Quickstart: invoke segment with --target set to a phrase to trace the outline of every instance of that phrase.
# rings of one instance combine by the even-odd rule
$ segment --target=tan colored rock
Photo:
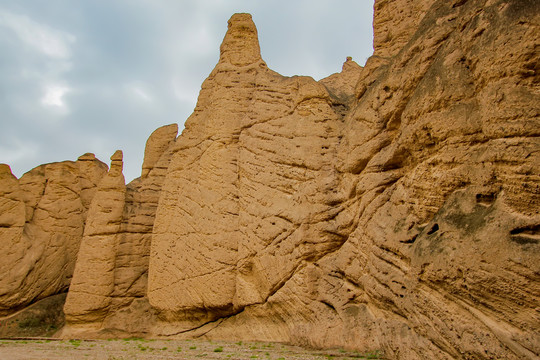
[[[121,226],[124,207],[126,190],[124,177],[122,173],[123,164],[121,151],[116,151],[111,157],[111,165],[108,173],[98,185],[98,189],[91,203],[75,270],[64,309],[67,322],[72,323],[83,322],[90,323],[102,321],[107,313],[114,287],[115,281],[114,275],[116,266],[115,260],[117,244]]]
[[[0,271],[3,275],[0,279],[0,313],[9,313],[21,307],[45,297],[66,291],[70,283],[85,223],[88,204],[95,191],[96,184],[104,174],[107,166],[93,157],[84,161],[55,163],[40,166],[23,175],[20,179],[15,179],[7,165],[0,165],[0,232],[2,240],[0,247],[4,257],[0,265]]]
[[[398,53],[417,31],[424,17],[428,10],[435,11],[437,5],[432,8],[433,4],[437,2],[436,0],[375,0],[373,25],[374,35],[374,56],[391,57]],[[466,2],[462,0],[451,0],[447,4],[459,6]]]
[[[353,346],[363,348],[384,348],[387,356],[400,359],[483,358],[537,358],[539,338],[534,329],[538,322],[534,304],[539,297],[538,266],[538,190],[539,144],[537,136],[539,100],[534,77],[528,70],[534,42],[538,35],[538,6],[526,10],[515,4],[491,5],[479,10],[473,3],[453,7],[439,2],[440,12],[426,15],[424,30],[413,38],[362,93],[357,106],[346,118],[344,136],[339,150],[345,177],[356,182],[355,204],[358,208],[358,224],[341,250],[291,279],[289,290],[250,313],[245,311],[238,320],[228,319],[232,333],[240,322],[239,333],[255,326],[259,334],[266,325],[260,318],[287,319],[279,328],[282,338],[318,346]],[[536,14],[535,20],[525,20],[527,12]],[[518,194],[516,182],[521,182],[523,191]],[[222,336],[227,327],[213,336]],[[326,309],[314,299],[329,305]],[[517,38],[530,40],[517,43]]]
[[[143,178],[147,177],[149,173],[155,166],[165,151],[170,147],[171,143],[175,140],[178,133],[178,124],[173,124],[165,126],[159,128],[153,132],[147,141],[146,145],[141,177]]]
[[[339,213],[334,207],[342,200],[333,166],[339,119],[326,88],[308,77],[285,78],[268,69],[260,57],[256,29],[248,14],[236,14],[231,19],[221,49],[220,61],[203,85],[195,112],[187,121],[186,128],[177,141],[161,197],[155,222],[150,261],[149,300],[165,321],[159,331],[165,334],[195,327],[207,321],[233,314],[252,304],[263,302],[283,285],[306,260],[320,258],[343,242],[343,237],[336,232],[334,221],[323,222]]]
[[[12,173],[8,164],[0,164],[0,210],[0,229],[10,229],[16,232],[21,232],[25,222],[25,210],[24,203],[21,199],[21,191],[19,187],[18,180]],[[2,238],[12,236],[3,235]]]
[[[332,101],[337,75],[321,81],[332,94],[303,79],[293,91],[276,78],[267,86],[265,67],[231,67],[221,60],[203,86],[197,108],[177,144],[155,222],[150,268],[149,299],[162,319],[156,333],[234,339],[284,341],[313,346],[382,349],[388,357],[404,359],[503,358],[536,358],[540,352],[535,310],[539,295],[538,269],[539,147],[537,132],[540,101],[530,60],[538,32],[538,9],[532,4],[528,11],[511,2],[481,6],[472,2],[425,2],[404,10],[402,3],[380,2],[376,5],[376,33],[401,28],[400,38],[378,42],[376,55],[357,76],[356,101],[341,121]],[[246,39],[247,58],[259,61],[252,51],[253,29],[242,16],[240,23],[247,36],[236,30],[233,16],[226,38]],[[257,92],[271,88],[283,109]],[[415,12],[413,18],[397,14],[391,6],[399,6],[403,14]],[[315,151],[318,145],[329,150],[327,158]],[[382,26],[384,9],[390,10],[388,22]],[[341,86],[350,94],[352,81]],[[300,150],[305,137],[310,146]],[[303,95],[311,100],[293,101]]]
[[[353,61],[351,57],[347,57],[342,67],[342,71],[331,75],[326,78],[320,80],[319,82],[325,86],[333,97],[337,97],[338,103],[344,103],[344,105],[351,105],[354,101],[356,86],[359,80],[363,68]]]
[[[117,227],[110,232],[104,240],[100,252],[95,249],[95,236],[89,236],[85,254],[79,257],[78,263],[80,267],[66,303],[67,325],[62,332],[63,337],[97,336],[110,337],[112,328],[120,336],[143,336],[148,333],[153,322],[153,312],[146,298],[147,288],[148,264],[150,252],[150,241],[161,188],[171,156],[169,148],[174,144],[178,129],[177,125],[173,124],[158,129],[152,134],[147,143],[142,177],[133,181],[125,187],[124,199],[120,202],[121,178],[117,175],[112,175],[118,184],[112,192],[109,185],[102,190],[104,198],[96,198],[96,207],[101,207],[104,202],[110,202],[109,198],[114,192],[115,220]],[[89,272],[94,266],[96,255],[103,264],[103,275],[99,280],[106,280],[96,285],[95,272]],[[103,228],[103,224],[111,220],[105,219],[99,210],[87,219],[98,228]],[[87,293],[97,295],[95,304],[89,308]],[[120,152],[112,156],[113,165],[120,160]],[[105,335],[100,335],[103,329]]]
[[[540,356],[539,316],[540,274],[540,101],[537,50],[540,31],[540,4],[518,1],[377,1],[375,5],[375,53],[362,69],[348,59],[342,71],[318,82],[308,77],[284,77],[268,69],[260,56],[257,31],[248,14],[233,14],[221,47],[220,60],[202,87],[197,106],[178,139],[174,125],[159,129],[148,139],[142,177],[124,187],[119,153],[112,157],[111,169],[91,201],[84,238],[65,309],[68,323],[63,336],[165,336],[239,340],[276,341],[319,347],[348,348],[364,351],[380,350],[389,359],[534,359]],[[0,223],[9,224],[11,240],[20,238],[22,219],[33,219],[42,212],[34,198],[42,189],[16,180],[6,166],[0,166]],[[18,244],[9,256],[26,253]],[[78,162],[92,164],[92,157],[85,155]]]
[[[112,328],[129,336],[145,336],[150,332],[154,322],[154,310],[150,307],[147,297],[148,273],[150,253],[150,246],[156,211],[162,187],[171,157],[171,152],[178,129],[177,124],[162,127],[155,131],[148,140],[145,155],[145,160],[154,157],[153,165],[147,175],[131,182],[127,187],[123,219],[116,254],[115,282],[109,312],[102,325],[102,329],[106,330]]]

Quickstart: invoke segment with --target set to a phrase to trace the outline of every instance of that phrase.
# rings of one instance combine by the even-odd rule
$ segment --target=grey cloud
[[[193,110],[201,85],[219,59],[219,46],[227,28],[227,21],[234,12],[251,12],[258,27],[262,53],[270,68],[285,75],[309,75],[318,79],[339,71],[346,56],[352,56],[361,65],[372,52],[371,26],[373,1],[342,0],[294,1],[206,0],[193,1],[151,0],[102,0],[86,1],[52,0],[45,2],[26,0],[6,0],[0,8],[0,90],[0,162],[8,162],[17,176],[42,163],[77,158],[81,153],[94,152],[105,163],[116,149],[124,150],[125,174],[128,181],[139,175],[146,138],[159,126],[176,122],[181,126]],[[49,39],[48,47],[37,45],[31,37],[25,38],[23,25]]]

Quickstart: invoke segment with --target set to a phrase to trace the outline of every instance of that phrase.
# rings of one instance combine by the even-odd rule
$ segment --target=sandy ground
[[[329,359],[343,360],[348,359],[382,359],[379,354],[375,353],[364,354],[342,350],[310,350],[297,347],[271,343],[234,343],[214,341],[184,340],[161,340],[126,339],[122,340],[100,340],[96,341],[84,340],[66,340],[62,341],[40,340],[0,340],[0,360],[59,359],[63,360],[72,359],[126,360],[137,359],[268,359],[274,360]]]

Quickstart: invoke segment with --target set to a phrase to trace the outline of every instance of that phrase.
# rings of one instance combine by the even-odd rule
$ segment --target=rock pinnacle
[[[251,64],[261,60],[260,50],[257,30],[250,14],[244,13],[236,13],[228,20],[228,29],[220,48],[220,64],[225,62],[239,66],[243,66]]]

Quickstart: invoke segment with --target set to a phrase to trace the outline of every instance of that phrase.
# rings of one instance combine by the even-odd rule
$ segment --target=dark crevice
[[[510,231],[511,236],[512,235],[522,234],[535,235],[540,235],[540,225],[536,224],[538,225],[531,225],[517,228]]]
[[[522,245],[533,244],[538,244],[540,241],[540,224],[531,225],[515,228],[510,231],[510,240],[517,243]]]
[[[497,196],[497,194],[493,193],[489,193],[487,194],[477,194],[476,197],[476,202],[479,204],[488,206],[492,204],[495,200]]]
[[[431,235],[438,231],[439,229],[439,227],[437,223],[435,223],[427,233],[427,235]]]
[[[463,5],[469,0],[457,0],[452,6],[452,8],[455,8]]]
[[[331,304],[328,302],[324,300],[320,300],[320,302],[333,311],[337,313],[337,311],[335,307]]]
[[[245,308],[243,307],[233,313],[229,315],[221,317],[217,319],[206,322],[200,325],[190,329],[180,331],[176,333],[169,335],[178,335],[186,333],[193,332],[202,328],[208,325],[215,324],[215,326],[207,331],[202,333],[202,334],[195,335],[194,338],[198,338],[204,335],[213,330],[218,326],[225,320],[235,316],[243,312]]]
[[[399,242],[406,244],[413,244],[416,240],[418,236],[418,234],[415,235],[411,238],[407,240],[401,241]]]

